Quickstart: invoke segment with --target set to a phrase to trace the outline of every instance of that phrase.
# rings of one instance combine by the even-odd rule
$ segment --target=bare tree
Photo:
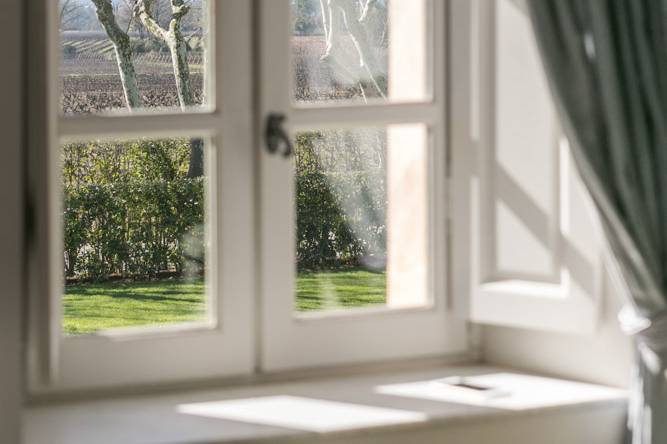
[[[124,29],[126,33],[130,32],[135,24],[135,19],[133,10],[136,2],[136,0],[116,0],[114,4],[114,9],[116,20],[120,26]]]
[[[171,18],[169,22],[168,27],[164,28],[156,21],[151,13],[152,0],[137,0],[135,8],[135,15],[140,19],[142,23],[151,34],[165,43],[170,50],[177,88],[180,105],[183,109],[196,104],[190,78],[190,72],[187,57],[187,43],[181,29],[181,22],[190,10],[183,0],[171,0]]]
[[[142,99],[139,91],[137,78],[132,56],[132,49],[130,39],[128,32],[124,30],[118,25],[111,0],[91,0],[96,9],[97,16],[99,21],[113,45],[116,55],[122,85],[124,92],[127,107],[130,111],[134,109],[142,106]]]
[[[166,44],[170,51],[180,105],[183,110],[197,104],[195,100],[187,57],[188,45],[182,30],[182,22],[184,18],[190,11],[190,6],[186,4],[184,0],[170,0],[171,8],[171,14],[168,25],[163,28],[152,13],[154,0],[136,0],[135,14],[148,31]],[[203,175],[203,142],[199,139],[191,139],[191,153],[188,177],[199,177]]]

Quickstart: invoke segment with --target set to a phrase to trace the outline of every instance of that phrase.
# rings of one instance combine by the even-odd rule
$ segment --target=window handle
[[[267,116],[265,131],[265,139],[266,147],[269,153],[274,154],[278,152],[281,147],[281,145],[284,146],[283,153],[284,157],[289,157],[293,154],[294,150],[292,142],[284,127],[284,123],[287,117],[283,114],[277,113],[272,113]]]

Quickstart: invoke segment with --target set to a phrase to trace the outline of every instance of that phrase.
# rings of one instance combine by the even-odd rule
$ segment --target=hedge
[[[200,268],[203,263],[204,179],[179,179],[166,182],[137,182],[71,187],[65,187],[64,218],[64,261],[66,277],[93,280],[104,280],[113,276],[142,279],[153,278],[164,272],[182,273],[188,266]]]
[[[65,187],[64,226],[65,230],[64,271],[67,278],[101,281],[114,277],[137,279],[154,278],[165,272],[181,274],[191,266],[200,274],[203,261],[204,179],[177,179],[169,182],[141,182]],[[312,171],[297,176],[297,257],[299,269],[317,269],[364,265],[382,265],[386,254],[386,243],[384,178],[380,173],[328,173]]]
[[[166,139],[66,145],[63,155],[64,221],[64,274],[70,280],[104,280],[114,277],[134,279],[151,279],[166,273],[202,272],[204,246],[203,227],[205,221],[204,178],[190,180],[187,176],[190,150],[190,139]],[[383,131],[375,130],[353,132],[335,131],[304,133],[298,136],[295,157],[297,224],[297,259],[299,270],[311,270],[356,266],[383,267],[386,254],[386,187]]]
[[[299,269],[316,269],[363,265],[368,266],[382,266],[386,256],[386,226],[385,221],[386,207],[385,178],[381,172],[326,173],[318,170],[311,170],[297,175],[296,191],[297,209],[297,259]]]

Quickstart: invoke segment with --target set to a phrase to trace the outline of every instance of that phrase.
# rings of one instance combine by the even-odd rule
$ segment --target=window
[[[34,392],[89,389],[95,387],[157,383],[198,378],[212,378],[249,373],[254,368],[253,175],[251,92],[251,13],[249,3],[210,0],[139,2],[134,12],[127,2],[65,0],[34,2],[33,15],[51,17],[46,28],[34,26],[37,37],[32,51],[45,57],[32,57],[31,113],[48,131],[31,132],[32,191],[36,201],[36,227],[32,255],[30,386]]]
[[[393,0],[374,2],[369,14],[355,2],[283,1],[267,0],[261,3],[261,114],[278,113],[285,116],[294,140],[294,161],[263,151],[260,160],[260,207],[262,348],[261,367],[269,371],[460,352],[466,349],[464,320],[452,316],[447,303],[446,252],[446,109],[445,72],[446,13],[444,1]],[[303,9],[326,18],[325,22],[304,20]],[[313,199],[316,187],[324,190]]]
[[[453,29],[452,74],[453,89],[452,106],[456,113],[452,128],[453,184],[452,203],[453,225],[453,292],[462,311],[475,322],[574,333],[589,333],[595,330],[600,305],[602,272],[599,228],[587,196],[577,177],[541,64],[529,17],[522,2],[499,0],[494,2],[452,2],[452,14],[458,17]]]
[[[39,393],[208,379],[292,369],[464,353],[468,348],[467,321],[580,332],[592,330],[599,303],[596,225],[590,220],[544,80],[526,13],[516,1],[357,0],[138,0],[132,4],[119,0],[31,1],[30,114],[30,194],[34,218],[30,258],[30,390]]]

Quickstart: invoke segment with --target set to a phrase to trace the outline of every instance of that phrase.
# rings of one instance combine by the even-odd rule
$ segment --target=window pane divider
[[[412,122],[422,122],[430,125],[441,122],[444,117],[442,106],[434,103],[417,103],[415,104],[406,104],[388,105],[384,104],[360,106],[307,107],[295,108],[291,111],[291,125],[293,129],[306,129],[315,127],[319,129],[333,129],[343,127],[354,128],[358,127],[379,126]]]
[[[112,138],[130,138],[135,136],[148,137],[154,136],[159,137],[181,136],[185,134],[195,134],[201,136],[214,136],[221,123],[221,113],[213,113],[155,114],[139,114],[120,116],[106,116],[102,115],[71,117],[62,117],[59,122],[58,129],[58,137],[65,140],[77,140],[89,138],[99,139]]]

